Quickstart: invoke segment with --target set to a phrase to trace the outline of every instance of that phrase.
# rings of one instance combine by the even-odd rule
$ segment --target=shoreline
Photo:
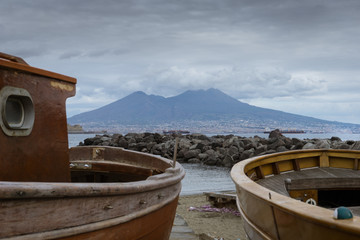
[[[203,194],[195,194],[193,195],[179,196],[179,201],[176,213],[182,217],[186,222],[191,229],[198,235],[203,235],[218,239],[222,238],[226,240],[229,239],[246,239],[246,235],[243,226],[241,217],[228,213],[209,212],[191,211],[188,209],[191,207],[199,207],[211,204],[206,200],[206,196]]]

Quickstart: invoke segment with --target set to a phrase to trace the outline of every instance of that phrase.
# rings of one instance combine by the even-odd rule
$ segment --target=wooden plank
[[[352,169],[357,170],[358,170],[359,166],[359,159],[355,158],[354,161],[354,168]]]
[[[128,215],[134,216],[147,208],[156,207],[166,204],[169,201],[178,197],[175,194],[180,192],[181,185],[179,183],[169,187],[131,194],[120,194],[116,196],[103,196],[95,195],[92,197],[85,197],[81,196],[64,198],[63,197],[51,199],[26,199],[3,201],[0,213],[1,219],[6,219],[6,221],[0,221],[0,238],[4,238],[21,234],[27,234],[37,232],[43,232],[58,229],[64,229],[92,223],[104,221],[115,218]]]
[[[277,162],[273,162],[275,163],[272,163],[273,174],[275,175],[279,175],[280,173],[280,171],[279,166]]]
[[[230,207],[234,206],[235,208],[236,204],[236,192],[232,191],[220,191],[218,192],[204,192],[204,194],[209,202],[214,206],[219,207],[230,206]]]
[[[276,175],[255,181],[262,186],[276,192],[281,194],[287,196],[289,195],[285,187],[284,182],[286,178],[295,179],[309,179],[318,178],[316,179],[325,178],[355,178],[360,179],[360,175],[358,171],[355,171],[351,169],[343,169],[333,168],[323,168],[303,169],[300,171],[296,171],[284,173]]]
[[[306,202],[307,200],[311,198],[314,199],[318,204],[318,191],[313,189],[308,189],[306,190],[290,190],[289,193],[290,197],[291,197],[295,199],[303,201],[301,202]]]
[[[8,61],[0,59],[0,66],[22,71],[47,77],[56,79],[75,84],[77,81],[75,78],[56,73],[41,69],[19,63],[13,62]]]
[[[262,170],[262,166],[259,166],[255,168],[255,173],[256,171],[257,178],[262,179],[264,178],[264,175]]]
[[[221,198],[234,199],[236,200],[236,192],[232,191],[221,191],[217,192],[204,192],[203,194],[208,197],[217,197]]]
[[[329,165],[329,158],[326,152],[324,152],[320,155],[319,162],[319,166],[325,168],[325,167],[329,167],[330,163]]]
[[[294,171],[299,171],[300,170],[299,159],[292,159],[292,162]]]
[[[288,190],[296,190],[317,189],[333,189],[331,190],[340,189],[360,189],[360,178],[311,178],[309,179],[295,179],[291,180],[291,184],[288,184]]]

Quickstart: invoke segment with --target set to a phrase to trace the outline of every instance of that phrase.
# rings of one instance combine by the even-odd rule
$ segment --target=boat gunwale
[[[57,73],[45,70],[20,63],[14,62],[7,60],[0,59],[0,68],[5,68],[10,69],[17,70],[29,73],[46,77],[48,77],[66,82],[76,84],[78,79],[64,75]]]
[[[157,161],[160,161],[168,165],[164,172],[156,175],[153,175],[144,180],[131,182],[101,182],[97,183],[63,182],[27,182],[5,181],[0,181],[0,199],[17,199],[40,198],[50,198],[73,197],[100,196],[106,196],[123,195],[144,192],[162,188],[179,183],[185,177],[185,170],[178,162],[175,167],[172,166],[172,162],[168,159],[159,156],[113,147],[102,147],[103,148],[109,148],[121,151],[128,152],[139,155],[147,156]],[[98,146],[85,147],[88,148],[98,148]],[[91,162],[91,160],[86,160],[86,162]]]
[[[278,162],[291,160],[293,156],[304,154],[313,154],[310,156],[320,156],[323,152],[329,155],[338,156],[342,154],[347,153],[358,155],[360,160],[360,151],[354,150],[315,149],[309,150],[296,150],[260,156],[255,157],[244,160],[234,165],[231,171],[231,177],[236,186],[238,192],[237,197],[238,198],[239,190],[240,189],[253,196],[261,200],[266,204],[302,219],[307,222],[309,222],[329,228],[331,226],[339,231],[360,235],[360,230],[359,225],[360,221],[360,217],[354,215],[353,219],[345,220],[337,220],[333,218],[333,210],[307,204],[281,194],[266,188],[257,183],[245,174],[256,167],[266,164],[275,163],[274,158],[278,158]],[[239,202],[238,206],[241,207],[240,201],[237,199]],[[268,199],[270,195],[272,199]],[[243,208],[241,211],[245,213]]]

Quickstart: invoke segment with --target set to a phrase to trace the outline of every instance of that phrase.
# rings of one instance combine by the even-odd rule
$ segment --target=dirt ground
[[[177,209],[177,214],[183,217],[189,226],[196,234],[201,235],[201,234],[210,236],[213,239],[236,240],[240,239],[245,240],[246,236],[244,231],[241,217],[228,213],[207,212],[191,211],[188,209],[191,207],[200,207],[205,205],[209,205],[205,195],[202,194],[200,195],[180,196],[179,203]]]

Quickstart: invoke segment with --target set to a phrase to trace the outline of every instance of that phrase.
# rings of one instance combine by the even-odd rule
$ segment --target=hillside
[[[328,131],[336,129],[346,129],[350,131],[358,131],[360,127],[359,125],[327,121],[280,111],[253,106],[242,102],[216,89],[210,89],[206,90],[187,91],[179,95],[167,98],[160,96],[148,95],[143,92],[135,92],[119,100],[97,109],[76,115],[68,119],[69,124],[80,124],[87,128],[117,129],[129,126],[143,128],[170,128],[172,127],[198,129],[215,128],[220,127],[225,130],[230,131],[260,131],[266,128],[278,128],[287,129],[292,128],[303,129],[313,131]]]

